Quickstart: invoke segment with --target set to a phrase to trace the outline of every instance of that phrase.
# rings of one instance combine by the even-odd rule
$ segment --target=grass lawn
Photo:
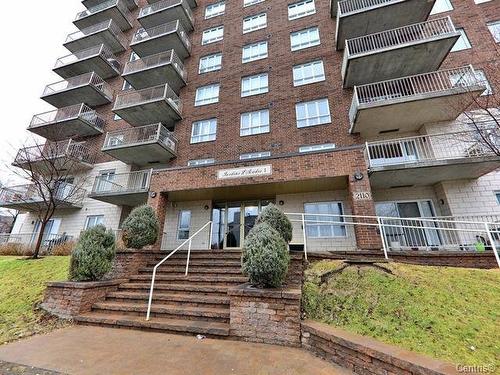
[[[384,342],[459,364],[495,364],[498,370],[500,366],[500,270],[481,270],[441,267],[427,267],[392,263],[382,266],[390,270],[392,274],[370,267],[349,267],[338,273],[333,273],[322,285],[320,275],[330,270],[340,268],[340,262],[324,261],[313,264],[306,272],[303,300],[306,315],[310,319],[330,324],[356,333],[373,337]]]
[[[42,300],[46,281],[66,280],[69,264],[69,257],[49,257],[38,260],[23,260],[19,257],[7,256],[0,256],[0,344],[22,337],[37,333],[45,332],[61,324],[57,319],[51,318],[35,307]]]

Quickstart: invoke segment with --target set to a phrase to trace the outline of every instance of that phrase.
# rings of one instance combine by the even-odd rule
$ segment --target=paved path
[[[73,375],[111,374],[124,375],[224,375],[228,374],[243,375],[348,375],[348,371],[335,367],[303,350],[269,345],[248,343],[235,341],[207,339],[199,340],[194,337],[128,330],[96,327],[75,326],[55,331],[49,334],[36,336],[0,347],[0,360],[56,371]]]

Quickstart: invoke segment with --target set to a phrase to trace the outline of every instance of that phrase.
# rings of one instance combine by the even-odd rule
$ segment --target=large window
[[[243,33],[246,33],[261,29],[267,27],[267,15],[266,13],[262,13],[257,15],[247,17],[243,19]]]
[[[451,52],[459,51],[471,48],[471,45],[466,33],[464,29],[462,28],[456,28],[457,31],[459,31],[461,35],[454,45],[451,50]]]
[[[299,153],[304,153],[313,152],[336,149],[334,148],[336,147],[334,143],[326,143],[324,144],[320,144],[303,146],[299,147]]]
[[[304,49],[309,47],[316,46],[320,44],[320,39],[318,26],[310,28],[291,33],[290,35],[291,43],[291,50],[294,51]]]
[[[197,121],[192,124],[192,128],[191,143],[198,143],[212,141],[216,139],[217,119],[213,118],[207,120]]]
[[[202,57],[199,62],[199,72],[200,74],[214,71],[220,70],[222,65],[222,53],[218,53],[214,54]]]
[[[500,21],[493,21],[495,22],[491,22],[487,23],[487,26],[494,39],[496,43],[500,43]]]
[[[453,10],[453,7],[450,0],[436,0],[433,7],[431,11],[431,15],[440,13],[448,11]]]
[[[223,39],[224,30],[224,26],[219,26],[203,31],[202,38],[202,45],[204,45],[212,43],[219,41]]]
[[[103,225],[104,223],[104,215],[88,215],[86,219],[85,228],[86,230],[94,227],[98,225]]]
[[[191,211],[189,210],[183,210],[179,212],[178,222],[177,239],[180,240],[185,240],[189,238],[191,221]]]
[[[330,123],[331,119],[329,105],[327,98],[307,102],[297,103],[296,106],[296,117],[297,127],[300,128]]]
[[[320,60],[299,65],[293,67],[293,82],[294,86],[299,86],[312,83],[323,81],[325,80],[325,74],[324,70],[323,61]]]
[[[266,133],[270,131],[269,118],[269,110],[265,109],[266,110],[262,110],[251,112],[241,114],[240,125],[240,136],[246,136],[250,135]]]
[[[195,106],[201,106],[219,102],[219,93],[220,85],[218,84],[206,85],[208,86],[199,87],[196,91],[195,102]]]
[[[344,223],[343,212],[343,207],[341,202],[318,202],[316,203],[308,203],[304,204],[304,208],[306,224],[306,233],[309,238],[323,238],[346,237],[346,226],[338,223]]]
[[[242,78],[241,91],[241,97],[243,97],[260,94],[268,92],[268,73],[264,73]]]
[[[268,41],[262,41],[260,42],[254,43],[247,45],[243,46],[242,53],[242,63],[246,63],[266,58],[268,57]]]
[[[188,166],[195,166],[210,165],[215,163],[215,159],[211,158],[208,158],[204,159],[199,159],[189,160],[188,162]]]
[[[316,13],[315,5],[314,0],[306,0],[298,2],[288,5],[288,19],[291,20],[307,16],[308,15]]]
[[[226,2],[222,1],[217,3],[208,5],[205,9],[205,19],[207,19],[222,15],[225,13],[225,3]]]

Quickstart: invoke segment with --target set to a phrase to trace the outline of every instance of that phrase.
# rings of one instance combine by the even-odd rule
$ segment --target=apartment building
[[[449,216],[500,219],[500,158],[486,145],[473,124],[492,128],[486,133],[493,144],[500,145],[492,119],[478,113],[476,122],[461,112],[473,110],[481,98],[497,96],[500,82],[500,2],[493,0],[330,0],[147,0],[83,0],[86,10],[77,14],[74,24],[79,30],[68,35],[64,44],[69,54],[56,60],[54,70],[62,80],[47,86],[41,98],[56,109],[35,116],[27,130],[60,144],[65,156],[79,159],[83,166],[76,174],[87,177],[81,198],[55,213],[47,233],[76,236],[84,229],[100,223],[116,230],[133,206],[148,203],[154,207],[163,224],[161,249],[173,249],[204,227],[194,240],[195,248],[239,248],[261,209],[272,201],[295,220],[293,246],[303,246],[306,237],[309,250],[381,249],[377,228],[347,225],[348,218],[374,215],[404,218]],[[27,186],[2,189],[0,206],[15,209],[30,190]],[[439,246],[434,233],[424,233],[415,244],[403,231],[395,242],[412,247]],[[17,219],[13,233],[36,233],[38,222],[33,213],[26,212]],[[316,222],[301,224],[302,214]]]

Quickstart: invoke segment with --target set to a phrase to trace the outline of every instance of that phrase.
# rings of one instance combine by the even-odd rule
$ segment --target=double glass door
[[[213,223],[212,232],[212,242],[211,246],[213,249],[236,248],[241,248],[244,240],[248,233],[253,227],[261,210],[271,202],[270,200],[261,200],[257,201],[213,203],[212,218]]]

